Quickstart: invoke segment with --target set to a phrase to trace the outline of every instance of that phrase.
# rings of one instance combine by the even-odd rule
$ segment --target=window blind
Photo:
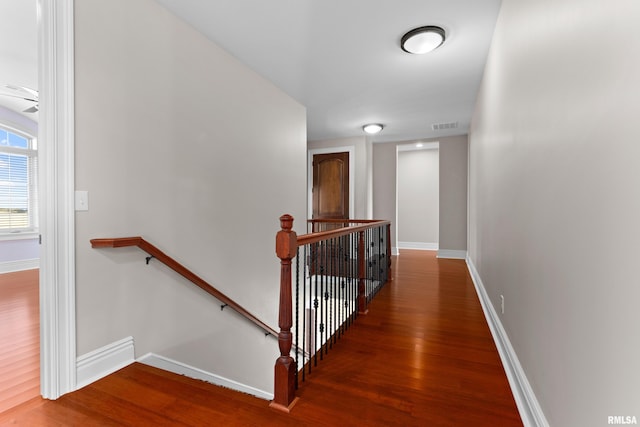
[[[36,230],[37,225],[37,154],[35,140],[25,135],[8,129],[0,128],[0,233],[10,233],[14,232]]]

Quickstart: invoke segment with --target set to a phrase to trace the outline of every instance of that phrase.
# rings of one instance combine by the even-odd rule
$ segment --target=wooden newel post
[[[270,405],[271,407],[288,413],[295,403],[297,399],[295,395],[295,376],[297,368],[295,361],[290,355],[292,344],[292,299],[291,276],[291,260],[295,257],[297,249],[297,235],[292,229],[294,217],[286,214],[280,217],[281,229],[276,236],[276,253],[281,261],[280,296],[279,305],[279,324],[280,330],[278,337],[280,356],[276,361],[275,366],[274,398]]]
[[[359,314],[367,314],[368,310],[367,307],[365,279],[366,281],[366,255],[365,244],[364,231],[360,231],[358,241],[358,311]]]

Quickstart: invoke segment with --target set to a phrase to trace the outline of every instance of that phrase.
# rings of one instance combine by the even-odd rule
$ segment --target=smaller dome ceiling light
[[[401,40],[401,48],[406,52],[414,54],[424,54],[433,51],[444,43],[445,39],[445,31],[441,27],[433,26],[425,26],[416,28],[406,33]]]
[[[368,124],[363,126],[362,128],[366,133],[371,134],[376,134],[380,132],[384,127],[384,125],[376,123],[371,123],[373,124]]]

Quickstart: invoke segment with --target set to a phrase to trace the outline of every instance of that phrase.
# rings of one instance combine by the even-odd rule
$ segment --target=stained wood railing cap
[[[280,217],[281,229],[284,231],[290,231],[292,230],[294,218],[290,215],[289,214],[285,214]]]
[[[290,215],[286,214],[280,217],[281,227],[282,229],[276,235],[276,255],[283,260],[289,260],[295,257],[298,245],[297,242],[297,234],[292,230],[294,218]]]

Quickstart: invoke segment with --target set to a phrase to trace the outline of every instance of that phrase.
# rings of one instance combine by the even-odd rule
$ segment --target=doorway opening
[[[37,0],[8,0],[0,7],[0,11],[11,23],[0,28],[0,51],[2,55],[3,67],[0,85],[0,325],[0,413],[40,395],[40,369],[39,218],[38,209],[39,203],[38,90],[38,75]]]
[[[409,249],[438,250],[439,246],[439,142],[397,145],[397,194],[396,208],[397,228],[396,232],[398,249]]]

